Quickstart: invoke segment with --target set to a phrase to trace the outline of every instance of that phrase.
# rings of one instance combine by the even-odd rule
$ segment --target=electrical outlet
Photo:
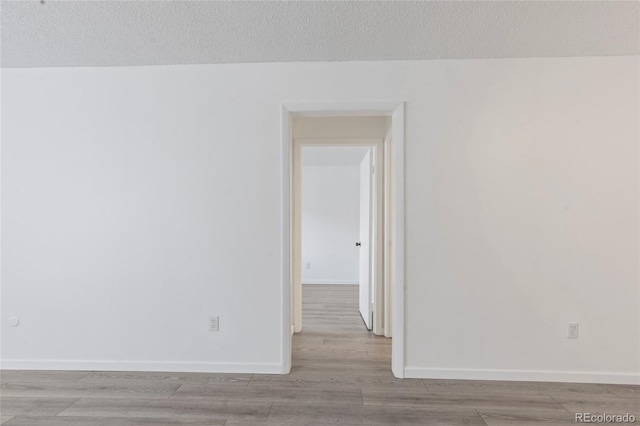
[[[209,326],[209,331],[219,331],[219,316],[212,316],[210,317]]]
[[[567,338],[578,338],[578,334],[579,324],[577,323],[569,323],[568,325]]]
[[[311,269],[311,263],[309,262],[307,262],[306,267],[306,269]]]

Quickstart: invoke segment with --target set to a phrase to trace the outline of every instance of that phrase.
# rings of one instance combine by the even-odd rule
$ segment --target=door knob
[[[357,242],[354,244],[358,247],[362,246],[361,245],[361,242]]]

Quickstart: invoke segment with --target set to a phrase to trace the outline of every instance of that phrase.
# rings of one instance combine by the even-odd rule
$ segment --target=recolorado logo
[[[627,413],[625,414],[608,414],[604,413],[600,414],[586,413],[575,413],[575,422],[578,423],[635,423],[636,419],[635,415]]]

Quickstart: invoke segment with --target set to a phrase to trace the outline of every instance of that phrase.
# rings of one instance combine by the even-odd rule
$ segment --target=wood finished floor
[[[295,336],[292,373],[288,375],[114,372],[44,371],[2,371],[0,375],[2,399],[0,424],[11,426],[67,426],[92,425],[96,426],[187,425],[264,426],[387,425],[485,425],[489,426],[562,425],[574,424],[574,412],[634,413],[640,419],[640,386],[626,386],[583,384],[395,379],[390,372],[391,340],[372,335],[365,329],[357,309],[357,286],[304,285],[303,294],[303,332]]]

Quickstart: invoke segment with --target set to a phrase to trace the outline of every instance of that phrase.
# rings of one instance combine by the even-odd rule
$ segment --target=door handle
[[[358,247],[362,246],[361,245],[361,242],[357,242],[354,244]]]

